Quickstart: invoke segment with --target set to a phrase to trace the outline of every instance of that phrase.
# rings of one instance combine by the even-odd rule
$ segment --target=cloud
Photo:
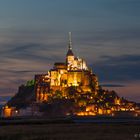
[[[125,85],[121,84],[101,84],[102,87],[125,87]]]
[[[102,61],[97,63],[93,65],[92,66],[97,74],[98,74],[101,80],[105,81],[127,81],[140,80],[140,55],[124,55],[122,56],[115,57],[111,56],[102,56]]]
[[[79,36],[80,36],[82,40],[81,41],[86,43],[90,43],[90,42],[94,43],[95,41],[98,42],[114,41],[120,41],[118,42],[126,40],[129,41],[129,39],[134,40],[140,39],[140,28],[138,27],[136,28],[134,27],[130,29],[131,28],[117,27],[119,28],[109,29],[94,29],[93,31],[93,29],[89,31],[90,30],[82,31],[77,31],[79,32]],[[86,33],[86,37],[85,35]]]

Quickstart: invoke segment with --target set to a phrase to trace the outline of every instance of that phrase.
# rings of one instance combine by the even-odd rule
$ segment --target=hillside
[[[12,97],[11,100],[8,101],[7,105],[9,106],[13,106],[17,108],[23,108],[27,106],[32,102],[35,101],[34,86],[35,85],[21,85],[18,90],[19,91],[15,94],[16,95]]]
[[[90,92],[86,92],[82,90],[80,86],[74,86],[66,87],[60,90],[56,90],[50,89],[50,93],[47,94],[47,100],[42,100],[42,102],[38,102],[36,99],[35,86],[35,81],[33,80],[29,80],[25,85],[21,85],[19,88],[17,93],[8,101],[7,105],[10,107],[16,107],[17,110],[28,107],[31,105],[35,105],[39,112],[41,112],[46,116],[63,116],[71,114],[83,116],[88,115],[99,115],[108,114],[108,115],[115,111],[132,111],[136,108],[138,107],[136,103],[127,100],[122,97],[119,97],[117,93],[115,91],[111,91],[105,90],[100,86],[96,93],[94,91],[95,87],[91,85],[88,87],[92,89],[92,91]]]

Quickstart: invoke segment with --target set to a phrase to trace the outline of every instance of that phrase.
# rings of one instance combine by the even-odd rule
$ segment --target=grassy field
[[[89,124],[79,124],[69,123],[67,124],[54,124],[34,125],[26,125],[28,124],[22,125],[10,125],[0,126],[0,140],[137,140],[140,138],[136,138],[137,134],[139,134],[140,132],[140,126],[132,124],[93,124],[95,123]]]

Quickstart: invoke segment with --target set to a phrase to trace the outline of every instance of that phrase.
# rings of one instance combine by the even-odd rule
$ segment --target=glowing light
[[[138,117],[138,114],[136,113],[133,115],[136,117]]]
[[[11,117],[12,113],[12,109],[10,107],[6,106],[5,106],[3,110],[3,113],[4,117]]]
[[[111,116],[115,116],[114,112],[113,114],[112,112]]]
[[[17,114],[18,112],[16,109],[15,113]]]

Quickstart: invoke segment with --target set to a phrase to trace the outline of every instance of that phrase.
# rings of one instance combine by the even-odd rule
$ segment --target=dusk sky
[[[68,32],[71,31],[72,33],[73,50],[76,55],[84,58],[99,78],[100,84],[105,86],[105,88],[112,89],[118,92],[119,95],[125,97],[130,100],[140,102],[140,0],[0,0],[0,104],[4,104],[12,96],[17,92],[19,85],[27,83],[25,82],[34,78],[34,74],[38,74],[45,73],[52,67],[54,62],[59,61],[64,61],[67,50],[68,38]]]

